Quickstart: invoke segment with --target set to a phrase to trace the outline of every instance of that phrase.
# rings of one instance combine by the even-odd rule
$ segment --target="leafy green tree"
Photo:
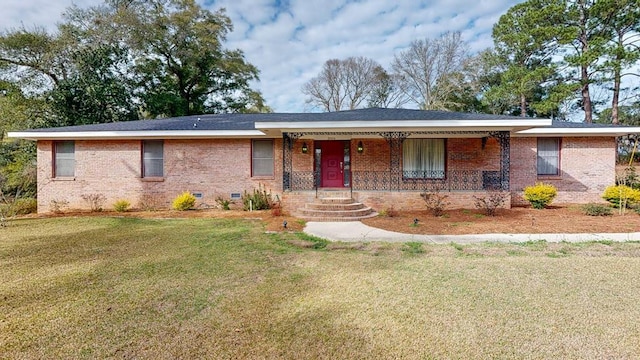
[[[112,0],[113,15],[122,37],[131,49],[136,61],[134,71],[138,86],[137,94],[143,101],[144,109],[153,116],[176,116],[193,114],[243,111],[256,102],[256,97],[261,97],[260,93],[251,89],[250,82],[258,79],[259,70],[245,60],[243,52],[237,49],[230,50],[223,47],[226,36],[232,29],[231,21],[223,11],[211,12],[199,6],[192,0],[161,0],[141,1],[133,0],[125,2]]]
[[[559,44],[554,40],[557,36],[557,23],[561,20],[564,9],[560,2],[551,0],[531,0],[514,6],[505,13],[494,26],[492,34],[495,46],[494,62],[501,63],[503,68],[500,74],[500,81],[489,89],[486,94],[488,102],[500,101],[508,108],[517,107],[521,116],[536,114],[540,112],[544,113],[550,105],[544,101],[552,99],[543,95],[553,83],[552,79],[556,76],[556,67],[551,62],[551,58],[557,51]]]
[[[58,122],[50,126],[62,126],[125,121],[138,119],[137,107],[132,96],[132,92],[126,81],[125,75],[120,73],[120,68],[126,63],[127,51],[116,46],[100,45],[96,48],[88,48],[79,50],[71,55],[76,71],[65,79],[58,82],[56,87],[49,93],[53,110],[58,116]]]
[[[616,124],[620,123],[620,115],[619,106],[622,87],[622,77],[630,75],[640,76],[636,73],[628,71],[636,64],[640,58],[640,17],[640,0],[600,0],[594,4],[594,10],[604,21],[603,25],[605,34],[608,34],[609,41],[605,44],[604,52],[606,61],[600,66],[606,74],[606,80],[613,81],[612,92],[612,97],[610,117],[611,123]]]
[[[34,196],[36,191],[36,174],[35,145],[32,141],[9,139],[5,137],[7,132],[37,126],[43,122],[46,115],[47,107],[43,100],[26,98],[22,93],[17,85],[6,81],[0,81],[0,193],[13,197],[20,196]]]

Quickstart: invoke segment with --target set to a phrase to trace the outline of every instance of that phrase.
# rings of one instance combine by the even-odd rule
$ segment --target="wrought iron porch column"
[[[506,131],[500,131],[491,134],[491,136],[497,139],[500,145],[500,179],[501,189],[504,191],[510,191],[510,132]]]
[[[283,133],[283,191],[292,190],[292,158],[293,160],[292,153],[293,145],[295,142],[302,134],[298,133]]]
[[[403,141],[411,134],[404,132],[384,132],[379,134],[381,136],[386,140],[390,148],[390,169],[389,190],[394,190],[399,191],[401,188],[402,168],[401,170],[402,148]]]

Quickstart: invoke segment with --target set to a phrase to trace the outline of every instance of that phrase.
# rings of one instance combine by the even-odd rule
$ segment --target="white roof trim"
[[[196,138],[230,138],[234,137],[238,138],[247,137],[264,137],[265,133],[258,130],[145,130],[143,131],[96,131],[38,132],[27,131],[15,132],[8,132],[7,136],[13,138],[20,138],[32,140],[56,140],[60,139],[87,140],[93,139],[97,140],[104,139],[180,139],[187,138],[191,139]]]
[[[549,126],[553,123],[551,119],[535,119],[523,118],[525,119],[501,120],[415,120],[373,121],[321,121],[289,122],[285,121],[279,122],[256,122],[254,126],[258,129],[298,129],[302,130],[307,129],[395,129],[401,128],[404,129],[409,128],[416,129],[418,128],[462,129],[466,130],[472,128],[502,128],[506,129],[515,128],[527,128],[543,126]]]
[[[513,134],[513,136],[521,137],[526,136],[622,136],[636,133],[640,133],[640,127],[599,127],[597,128],[533,128],[519,131]]]

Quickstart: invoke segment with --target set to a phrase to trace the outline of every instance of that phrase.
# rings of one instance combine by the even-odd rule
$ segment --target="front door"
[[[321,182],[320,187],[326,187],[339,188],[345,186],[345,178],[344,174],[345,168],[345,142],[341,141],[323,141],[318,143],[318,144],[321,149]]]

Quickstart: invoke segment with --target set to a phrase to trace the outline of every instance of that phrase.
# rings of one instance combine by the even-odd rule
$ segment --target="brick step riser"
[[[318,191],[317,196],[319,198],[351,198],[352,196],[350,192],[338,191]]]
[[[306,209],[319,210],[334,210],[338,211],[343,210],[357,210],[361,209],[366,206],[360,203],[340,204],[312,203],[308,203],[304,205]]]
[[[343,197],[337,198],[320,198],[316,199],[315,203],[330,204],[351,204],[355,202],[355,200],[351,198],[347,197],[348,198],[341,198]]]
[[[308,209],[302,209],[300,213],[304,216],[311,216],[322,217],[326,216],[331,217],[350,217],[363,216],[371,214],[374,211],[370,208],[364,208],[359,210],[339,211],[334,211],[328,210],[328,211]]]
[[[373,213],[365,216],[351,217],[318,217],[302,216],[301,218],[308,221],[325,222],[342,222],[359,221],[361,220],[378,216],[378,213],[374,212]]]

